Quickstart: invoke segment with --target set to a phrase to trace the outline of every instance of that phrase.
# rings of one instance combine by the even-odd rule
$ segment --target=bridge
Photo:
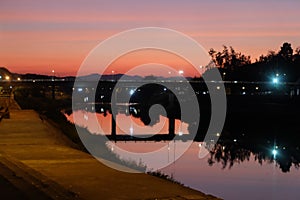
[[[204,95],[208,94],[207,85],[212,86],[215,90],[210,92],[219,91],[224,84],[227,95],[263,95],[276,94],[296,96],[300,96],[300,83],[296,82],[278,82],[270,81],[266,82],[248,81],[215,81],[213,80],[205,82],[201,81],[171,80],[137,80],[139,81],[133,80],[117,81],[114,79],[109,79],[107,80],[103,80],[98,83],[98,90],[100,89],[107,93],[113,90],[117,82],[118,86],[124,89],[128,92],[135,91],[138,85],[153,83],[166,85],[168,89],[177,90],[179,94],[184,94],[186,91],[185,85],[190,84],[194,88],[196,95]],[[95,90],[95,81],[83,80],[76,82],[76,88],[74,88],[74,79],[64,78],[50,79],[34,79],[0,80],[0,94],[6,91],[14,88],[20,86],[39,87],[43,87],[49,90],[49,88],[55,97],[55,91],[62,91],[71,94],[73,91],[80,92]]]

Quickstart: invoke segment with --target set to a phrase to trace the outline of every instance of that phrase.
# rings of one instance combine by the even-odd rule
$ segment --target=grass
[[[173,175],[170,176],[160,171],[148,171],[147,174],[157,177],[170,181],[176,184],[183,185],[185,184],[183,184],[178,181],[174,179]]]

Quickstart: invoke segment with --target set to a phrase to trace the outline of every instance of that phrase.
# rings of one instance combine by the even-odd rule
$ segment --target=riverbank
[[[0,136],[1,140],[0,150],[2,158],[0,162],[9,165],[11,170],[16,172],[17,176],[28,182],[34,183],[34,185],[53,199],[72,199],[76,198],[89,199],[215,199],[214,197],[206,195],[202,193],[162,179],[144,174],[133,174],[120,172],[105,166],[88,154],[70,147],[64,140],[58,137],[58,130],[40,118],[36,112],[31,110],[11,110],[10,119],[3,119],[0,125]]]

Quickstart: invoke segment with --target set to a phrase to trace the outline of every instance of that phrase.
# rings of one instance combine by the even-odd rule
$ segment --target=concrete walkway
[[[156,199],[216,199],[202,193],[159,178],[144,174],[133,174],[120,172],[105,166],[88,154],[70,147],[66,143],[64,138],[59,136],[61,133],[46,122],[41,120],[36,112],[29,110],[11,110],[10,119],[3,119],[0,123],[0,163],[5,166],[14,173],[15,179],[8,177],[4,172],[4,177],[25,193],[33,186],[45,194],[52,199]],[[29,184],[24,186],[24,181]]]

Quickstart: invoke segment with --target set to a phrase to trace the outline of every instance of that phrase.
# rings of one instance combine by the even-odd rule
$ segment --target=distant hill
[[[90,81],[95,81],[100,80],[101,77],[101,80],[119,80],[121,78],[124,80],[134,80],[136,81],[141,80],[144,78],[140,76],[131,76],[120,74],[103,75],[102,76],[99,74],[89,74],[91,75],[82,76],[78,77],[79,80]]]
[[[37,74],[27,73],[29,74],[24,74],[20,75],[22,79],[51,79],[52,77],[53,76],[43,75]]]
[[[123,80],[132,81],[153,80],[172,80],[174,81],[183,80],[183,77],[177,76],[171,77],[165,78],[167,77],[158,76],[154,76],[150,75],[145,77],[136,75],[132,76],[124,74],[110,74],[106,75],[94,74],[89,74],[89,75],[77,77],[77,80],[86,81],[99,81],[101,77],[102,82],[103,81],[109,81],[114,80],[116,81],[121,79]],[[22,80],[31,79],[52,79],[53,77],[53,76],[38,74],[29,73],[25,74],[19,74],[10,72],[9,70],[4,67],[0,67],[0,75],[3,80],[6,76],[10,76],[10,78],[16,80],[17,78],[21,78]],[[54,77],[56,79],[63,79],[69,81],[74,81],[76,77],[72,76],[69,76],[65,77]],[[190,80],[193,78],[189,77],[184,77],[188,80]]]
[[[11,76],[12,74],[9,70],[4,67],[0,67],[0,75],[3,77],[7,76]]]

